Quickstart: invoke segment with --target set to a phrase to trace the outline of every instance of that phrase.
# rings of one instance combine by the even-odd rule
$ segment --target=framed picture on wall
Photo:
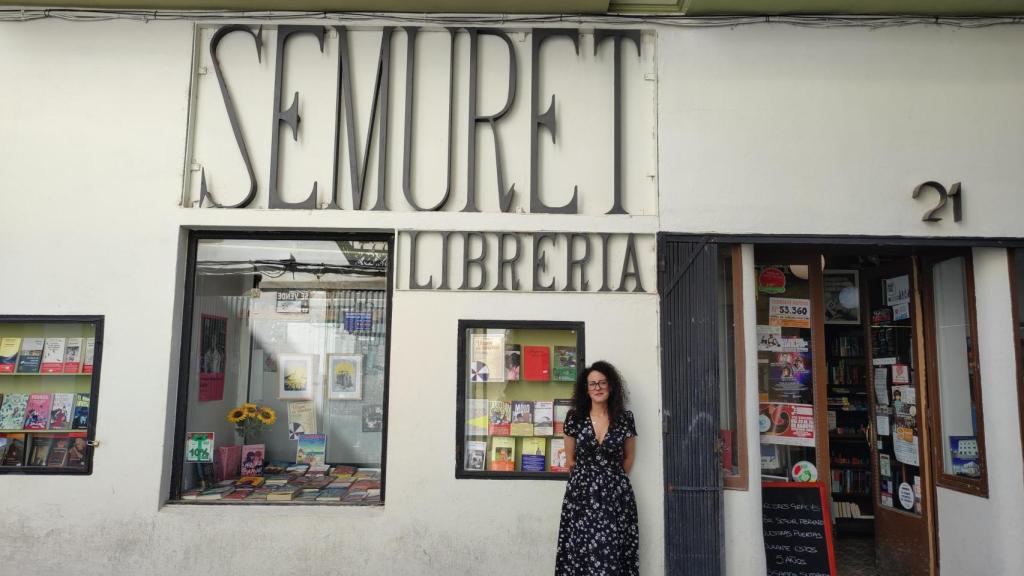
[[[300,399],[311,399],[313,395],[313,382],[312,378],[313,356],[301,354],[278,354],[278,363],[279,399],[285,400]]]
[[[359,354],[328,354],[327,385],[330,400],[358,400],[362,399],[363,356]]]
[[[823,277],[825,324],[849,324],[854,325],[860,323],[860,303],[859,276],[857,270],[823,270]]]

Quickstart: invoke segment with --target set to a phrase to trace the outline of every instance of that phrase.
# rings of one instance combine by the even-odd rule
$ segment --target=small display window
[[[103,321],[101,317],[0,317],[0,473],[43,474],[91,474],[92,457]]]
[[[584,363],[584,323],[566,322],[463,321],[459,323],[459,362],[456,477],[565,479],[568,473],[562,426],[571,407],[574,387]]]

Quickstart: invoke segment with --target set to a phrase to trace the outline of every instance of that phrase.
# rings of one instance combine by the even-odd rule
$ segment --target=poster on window
[[[770,401],[806,404],[813,404],[811,352],[777,352],[772,354],[769,373],[769,397]]]
[[[760,403],[759,426],[761,443],[783,445],[815,447],[814,411],[813,405],[807,404],[775,403]]]
[[[208,314],[201,314],[200,330],[199,387],[198,396],[199,402],[210,401],[218,401],[223,399],[225,376],[227,332],[227,318]]]
[[[769,326],[776,326],[796,328],[810,328],[810,299],[778,298],[773,297],[769,299]]]

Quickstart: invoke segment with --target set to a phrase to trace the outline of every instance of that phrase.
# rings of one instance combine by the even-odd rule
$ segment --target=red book
[[[523,351],[524,361],[523,379],[527,381],[550,381],[550,349],[546,346],[525,346]]]
[[[52,398],[51,394],[43,393],[35,393],[29,395],[25,412],[24,429],[33,430],[47,430],[49,422],[50,409]]]

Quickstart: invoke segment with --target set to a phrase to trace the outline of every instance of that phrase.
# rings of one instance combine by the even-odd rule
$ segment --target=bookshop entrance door
[[[869,371],[871,420],[870,431],[875,494],[875,534],[877,565],[881,576],[932,576],[936,567],[936,555],[932,531],[934,514],[931,478],[929,473],[926,418],[924,413],[925,367],[921,293],[916,259],[908,257],[894,260],[865,273],[870,367]]]

